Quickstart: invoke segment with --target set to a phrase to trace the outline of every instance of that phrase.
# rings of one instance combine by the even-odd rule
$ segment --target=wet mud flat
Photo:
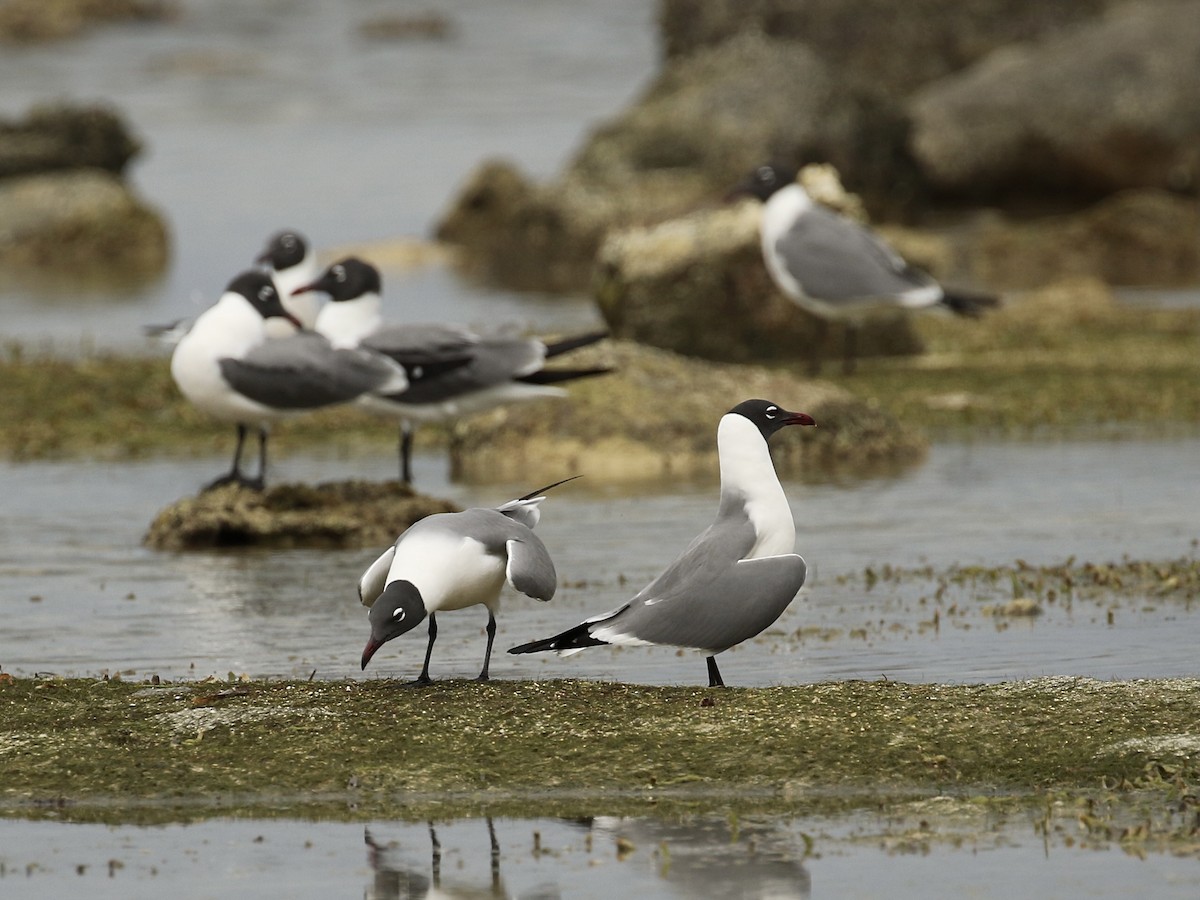
[[[444,681],[420,690],[395,681],[215,680],[151,684],[112,680],[5,678],[0,686],[0,713],[8,726],[0,741],[7,768],[0,802],[7,817],[144,824],[221,816],[417,819],[474,815],[680,815],[699,811],[770,815],[878,810],[945,796],[941,810],[961,812],[981,805],[1038,811],[1048,830],[1064,815],[1088,836],[1200,854],[1197,781],[1200,774],[1200,679],[1101,681],[1084,678],[1049,678],[984,685],[909,684],[880,680],[744,689],[653,687],[586,681]]]

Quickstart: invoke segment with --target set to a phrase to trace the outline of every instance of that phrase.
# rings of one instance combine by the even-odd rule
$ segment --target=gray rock
[[[1112,4],[1113,0],[1074,0],[1065,3],[1036,0],[893,0],[660,0],[659,20],[664,56],[670,58],[689,55],[747,31],[757,31],[775,38],[805,42],[838,72],[839,77],[897,96],[964,67],[1004,44],[1027,40],[1088,19]]]
[[[1151,187],[1195,191],[1200,183],[1200,93],[1195,88],[1200,65],[1200,2],[1196,0],[1160,0],[1129,5],[1059,36],[998,51],[970,69],[931,85],[913,96],[910,107],[913,121],[912,150],[926,175],[939,190],[968,199],[1042,200],[1047,193],[1095,198],[1126,187]]]
[[[131,134],[116,113],[104,107],[55,105],[34,107],[23,120],[0,121],[0,178],[72,168],[94,168],[120,174],[132,158],[140,152],[141,145]]]
[[[169,252],[166,229],[160,216],[134,196],[121,180],[109,173],[92,169],[0,179],[0,264],[10,267],[42,268],[56,273],[93,272],[99,269],[116,274],[144,277],[162,272]]]
[[[587,286],[594,254],[609,229],[664,220],[716,201],[747,171],[769,157],[793,159],[827,146],[847,146],[860,133],[861,107],[817,57],[803,45],[746,34],[688,58],[671,63],[638,102],[620,116],[596,129],[559,179],[543,186],[532,185],[506,163],[489,163],[477,170],[437,228],[437,237],[460,246],[467,270],[511,287],[577,291]]]

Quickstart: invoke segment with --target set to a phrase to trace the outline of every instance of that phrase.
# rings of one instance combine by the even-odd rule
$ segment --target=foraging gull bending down
[[[782,292],[823,324],[832,319],[841,320],[847,328],[843,370],[853,372],[856,333],[860,317],[869,312],[887,308],[912,310],[939,307],[963,316],[976,317],[999,302],[994,296],[947,290],[926,273],[909,265],[872,231],[812,199],[796,178],[796,171],[775,165],[761,165],[737,186],[731,194],[756,197],[764,203],[760,231],[764,262],[773,281]],[[816,352],[811,360],[815,374],[821,363]]]
[[[269,268],[277,291],[285,308],[300,321],[302,327],[308,330],[315,330],[317,318],[321,308],[321,297],[314,292],[296,291],[301,287],[315,279],[322,270],[308,241],[299,233],[288,228],[273,234],[255,261]]]
[[[788,411],[766,400],[747,400],[732,408],[720,421],[717,437],[721,482],[720,501],[716,519],[670,566],[627,603],[554,636],[512,648],[507,652],[517,654],[553,650],[569,653],[600,644],[639,645],[659,644],[700,650],[707,654],[709,686],[724,686],[714,656],[762,632],[782,614],[805,582],[806,562],[794,552],[795,530],[788,502],[775,472],[766,441],[783,426],[816,424],[808,414]]]
[[[565,479],[494,508],[473,508],[458,512],[431,515],[414,523],[364,572],[357,586],[362,604],[369,607],[371,633],[361,657],[362,670],[383,644],[404,634],[429,617],[428,642],[418,684],[430,684],[429,663],[437,633],[436,613],[481,604],[488,608],[487,645],[483,666],[477,680],[486,681],[496,629],[495,613],[504,581],[520,592],[538,600],[549,601],[556,591],[556,570],[544,544],[531,530],[538,524],[543,493],[572,479]]]
[[[297,330],[298,320],[284,308],[269,274],[254,269],[235,277],[215,304],[199,316],[176,346],[171,362],[171,373],[182,393],[198,409],[216,418],[236,424],[237,440],[231,471],[207,485],[205,491],[231,482],[262,489],[265,478],[268,423],[287,415],[349,401],[369,390],[402,390],[407,385],[402,368],[385,357],[365,350],[335,348],[322,335]],[[242,475],[239,463],[248,428],[256,427],[259,435],[259,473],[254,479]]]
[[[413,436],[418,423],[446,423],[511,402],[564,395],[560,383],[610,372],[608,367],[545,368],[546,360],[604,339],[608,332],[593,332],[550,342],[529,338],[485,338],[458,326],[442,324],[389,325],[382,320],[381,276],[374,266],[356,257],[347,257],[331,265],[320,278],[300,289],[327,293],[330,298],[318,317],[316,329],[338,347],[360,346],[386,355],[404,367],[410,385],[403,391],[375,391],[358,401],[369,411],[401,419],[400,472],[402,481],[412,483],[411,458]]]

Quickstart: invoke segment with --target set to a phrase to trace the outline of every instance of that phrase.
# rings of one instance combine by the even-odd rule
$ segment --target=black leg
[[[432,651],[437,634],[436,620],[435,615],[431,613],[429,617],[429,638],[423,668],[416,682],[418,684],[427,685],[433,683],[429,673],[429,667]]]
[[[248,485],[258,490],[264,489],[267,466],[267,443],[269,434],[266,426],[260,426],[258,431],[259,451],[258,475],[256,479],[248,481]]]
[[[490,661],[496,630],[496,623],[493,612],[489,608],[489,619],[486,627],[487,639],[487,645],[485,654],[485,658],[482,670],[476,680],[481,681],[489,681],[489,673],[488,675]]]
[[[855,372],[859,329],[858,324],[847,322],[844,327],[843,360],[843,374],[851,375]]]
[[[429,823],[429,829],[432,847],[432,854],[431,869],[433,886],[436,890],[440,888],[441,845],[437,835],[432,820]]]
[[[240,469],[240,462],[247,431],[247,427],[239,423],[236,427],[236,444],[231,468],[229,472],[206,485],[202,490],[209,491],[233,483],[241,484],[245,482]]]
[[[402,483],[410,485],[413,483],[411,459],[415,428],[409,421],[405,420],[401,422],[400,441],[400,471]]]
[[[502,896],[500,889],[500,873],[499,869],[500,849],[497,838],[492,817],[488,816],[486,820],[489,834],[491,855],[491,870],[493,894],[496,896]]]
[[[714,656],[706,657],[709,679],[709,687],[724,687],[725,685],[721,676]]]

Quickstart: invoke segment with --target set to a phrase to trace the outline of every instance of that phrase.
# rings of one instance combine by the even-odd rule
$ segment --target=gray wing
[[[666,569],[635,596],[631,603],[640,604],[650,600],[656,603],[686,595],[694,584],[708,582],[718,577],[751,550],[755,541],[754,528],[743,508],[739,508],[737,513],[720,516],[716,522],[695,538],[687,548]]]
[[[815,299],[833,301],[896,296],[933,286],[935,282],[926,274],[911,267],[879,238],[858,224],[822,206],[815,205],[798,218],[792,228],[777,240],[775,249],[806,295]]]
[[[549,601],[554,595],[557,583],[556,569],[544,544],[533,532],[526,529],[526,533],[523,537],[510,539],[506,544],[507,555],[506,576],[508,581],[513,588],[528,596],[544,601]]]
[[[222,375],[233,389],[252,400],[280,409],[310,409],[351,400],[366,392],[405,384],[403,374],[392,362],[368,350],[332,347],[326,338],[314,333],[306,332],[287,337],[265,341],[240,359],[226,358],[218,361]]]
[[[795,597],[804,582],[806,571],[805,561],[795,553],[779,556],[737,561],[712,580],[693,578],[680,583],[673,594],[633,602],[616,616],[591,628],[592,635],[603,640],[620,644],[621,638],[696,649],[717,653],[757,635],[775,622]]]
[[[466,363],[470,361],[480,340],[478,336],[466,329],[450,325],[432,324],[417,324],[413,325],[384,325],[362,340],[361,345],[386,355],[405,366],[441,366]]]
[[[469,359],[457,365],[447,366],[441,370],[424,373],[424,377],[410,379],[410,385],[406,391],[386,394],[388,399],[407,404],[437,403],[487,388],[507,383],[540,370],[545,361],[545,347],[540,341],[529,339],[481,339],[473,346]]]

